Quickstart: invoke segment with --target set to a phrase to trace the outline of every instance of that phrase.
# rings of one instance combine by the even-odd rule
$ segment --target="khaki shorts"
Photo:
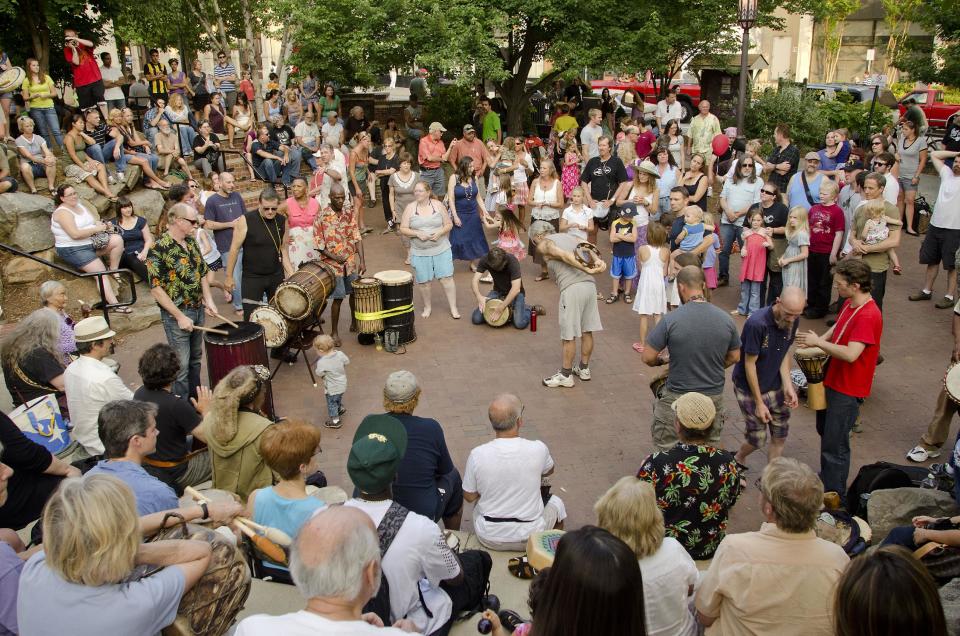
[[[560,336],[562,340],[572,340],[586,332],[594,332],[602,330],[596,295],[596,285],[591,281],[583,281],[573,284],[564,289],[560,295],[558,312],[560,329]]]

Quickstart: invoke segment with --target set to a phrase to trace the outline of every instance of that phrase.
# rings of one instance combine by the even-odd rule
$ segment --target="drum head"
[[[413,280],[413,275],[409,272],[402,270],[387,270],[374,274],[374,278],[375,278],[385,285],[400,285],[412,282]]]
[[[815,358],[827,355],[825,351],[818,347],[801,347],[795,349],[795,358]]]
[[[498,319],[495,321],[491,318],[493,312],[499,310],[504,304],[502,300],[498,299],[488,299],[484,305],[483,315],[484,319],[490,326],[497,327],[501,327],[509,320],[510,316],[509,308],[501,313]]]
[[[267,346],[272,348],[281,346],[285,343],[289,336],[287,322],[284,318],[274,307],[262,306],[254,310],[250,316],[251,321],[255,322],[263,327],[265,340]]]
[[[381,281],[376,278],[370,277],[364,277],[359,279],[358,279],[351,284],[354,289],[360,288],[361,289],[373,289],[381,287]]]
[[[26,75],[24,70],[20,67],[12,67],[0,74],[0,92],[8,92],[20,87]]]
[[[276,303],[278,307],[282,308],[285,315],[294,319],[302,319],[309,313],[311,308],[308,294],[297,282],[287,282],[281,283],[276,292]]]
[[[960,363],[955,363],[947,369],[943,382],[945,390],[949,397],[955,402],[960,402]]]

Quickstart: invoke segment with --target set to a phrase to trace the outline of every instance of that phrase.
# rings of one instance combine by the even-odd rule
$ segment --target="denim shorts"
[[[330,299],[343,299],[352,292],[352,283],[358,278],[357,274],[350,274],[346,276],[336,276],[334,289],[330,295]]]
[[[75,268],[80,269],[98,258],[98,257],[91,243],[85,245],[62,247],[56,247],[56,253],[59,258]]]
[[[26,165],[30,167],[32,174],[33,178],[46,178],[46,168],[45,164],[41,163],[33,162],[21,161],[21,165]]]
[[[423,256],[411,255],[411,263],[414,268],[416,282],[421,284],[430,282],[431,280],[452,277],[454,272],[452,253],[452,249],[447,249],[443,252],[433,256]]]
[[[902,177],[897,179],[902,191],[914,191],[918,190],[918,185],[912,184],[912,178]]]

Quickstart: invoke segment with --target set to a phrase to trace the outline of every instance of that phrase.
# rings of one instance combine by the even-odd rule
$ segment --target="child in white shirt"
[[[325,334],[317,336],[314,340],[313,345],[319,355],[315,368],[316,376],[323,378],[329,418],[323,425],[328,428],[338,428],[342,426],[340,416],[346,412],[342,405],[342,398],[347,386],[347,379],[345,367],[350,362],[348,357],[341,351],[336,349],[331,336]]]

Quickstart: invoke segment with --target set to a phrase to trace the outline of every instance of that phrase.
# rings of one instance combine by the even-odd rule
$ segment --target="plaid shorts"
[[[784,439],[788,436],[790,411],[785,402],[785,397],[782,389],[763,393],[761,397],[763,402],[769,410],[771,417],[769,424],[763,422],[756,415],[756,402],[749,390],[743,390],[734,383],[734,392],[744,418],[745,426],[745,438],[748,443],[758,449],[762,446],[767,434],[767,427],[769,426],[771,438]]]

